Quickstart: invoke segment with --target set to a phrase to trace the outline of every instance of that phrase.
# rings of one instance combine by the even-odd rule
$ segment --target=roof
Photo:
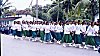
[[[8,17],[6,18],[1,18],[0,21],[11,21],[22,17]]]
[[[32,15],[26,15],[28,16],[24,15],[19,15],[23,18],[20,18],[13,21],[24,21],[22,20],[27,21],[33,21],[34,18],[34,21],[44,21],[40,19],[37,19],[31,16]]]

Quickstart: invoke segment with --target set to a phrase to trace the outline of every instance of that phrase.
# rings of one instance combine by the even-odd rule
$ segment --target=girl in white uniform
[[[45,29],[44,24],[45,26],[44,22],[41,22],[40,27],[40,42],[43,42],[44,40],[44,34],[45,36],[44,29]]]
[[[37,20],[36,27],[37,25],[37,29],[36,33],[37,37],[41,37],[39,35],[40,31],[39,33],[40,28],[40,24]]]
[[[62,38],[60,33],[62,29],[62,25],[61,27],[59,22],[58,22],[55,29],[56,31],[56,39],[58,44],[60,44]]]
[[[11,28],[12,30],[12,36],[13,34],[15,40],[16,37],[15,36],[17,35],[17,31],[16,33],[17,27],[15,21],[14,22],[14,23]]]
[[[70,22],[71,31],[72,41],[73,46],[75,46],[75,40],[74,42],[75,38],[75,32],[76,26],[75,28],[76,24],[73,20],[72,22]]]
[[[45,29],[45,35],[44,40],[45,42],[43,43],[47,43],[51,41],[50,31],[50,27],[49,22],[46,22]]]
[[[29,23],[29,37],[32,37],[32,30],[30,25],[34,24],[33,23],[31,20]]]
[[[83,21],[81,27],[81,35],[83,47],[85,45],[85,41],[86,35],[86,29],[87,25],[86,25],[85,21]]]
[[[19,37],[22,41],[22,27],[20,23],[18,23],[16,27],[17,27],[17,33],[18,39]]]
[[[27,29],[27,37],[30,38],[30,34],[29,29],[30,31],[30,25],[28,21],[27,25],[29,26],[25,29]]]
[[[64,29],[64,35],[62,39],[61,43],[63,43],[63,45],[65,48],[67,43],[69,46],[73,46],[71,45],[72,43],[72,38],[70,33],[71,31],[71,25],[70,27],[69,22],[67,22],[66,24],[65,22]]]
[[[95,31],[94,24],[95,23],[91,22],[91,26],[90,24],[86,32],[87,35],[86,40],[86,44],[84,48],[88,49],[87,45],[92,45],[95,51],[96,49],[95,45],[96,45],[94,37],[95,35]]]
[[[77,47],[82,48],[81,43],[82,45],[82,39],[80,34],[81,32],[81,25],[79,20],[76,24],[75,29],[75,40],[74,38],[75,43],[75,47],[79,46]]]
[[[22,24],[23,34],[26,39],[27,29],[26,29],[28,26],[26,22],[25,22],[23,23]]]
[[[36,36],[36,29],[37,27],[34,21],[32,25],[30,25],[32,30],[32,41],[36,41],[36,38],[35,40]]]
[[[52,42],[54,42],[55,37],[56,39],[55,27],[55,22],[52,22],[50,28],[51,32],[50,30],[52,37]]]
[[[99,29],[98,23],[96,21],[94,26],[95,30],[95,37],[94,37],[96,45],[94,46],[96,47],[95,49],[97,52],[97,48],[99,48],[100,42],[100,37],[98,33]]]

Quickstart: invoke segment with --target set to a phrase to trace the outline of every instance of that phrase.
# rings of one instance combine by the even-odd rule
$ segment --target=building
[[[19,18],[22,18],[20,17],[15,17],[11,16],[6,18],[1,18],[0,20],[0,24],[9,25],[11,24],[11,22]]]

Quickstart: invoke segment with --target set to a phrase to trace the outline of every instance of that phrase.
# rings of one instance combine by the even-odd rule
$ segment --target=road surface
[[[1,37],[1,43],[2,47],[1,45],[2,51],[1,49],[2,53],[1,51],[2,56],[100,56],[100,54],[96,51],[94,51],[90,49],[89,50],[76,48],[72,47],[67,47],[65,48],[61,46],[63,45],[51,44],[46,44],[38,42],[32,42],[25,40],[19,40],[13,39],[13,36],[7,35],[2,34]]]

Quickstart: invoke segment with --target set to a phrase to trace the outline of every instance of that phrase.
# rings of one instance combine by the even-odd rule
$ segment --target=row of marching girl
[[[95,26],[93,21],[92,23],[91,21],[91,23],[92,24],[88,25],[84,22],[83,21],[81,25],[79,20],[78,22],[73,23],[71,22],[66,22],[64,25],[64,34],[61,41],[59,42],[63,43],[64,48],[65,47],[68,45],[69,46],[73,46],[81,48],[85,48],[88,49],[88,45],[91,45],[92,46],[94,50],[98,50],[97,49],[100,44],[100,37],[98,35],[99,27],[95,22]]]
[[[29,37],[29,40],[34,41],[36,41],[37,36],[38,37],[37,35],[39,35],[40,39],[39,41],[45,43],[54,43],[52,42],[57,41],[55,42],[59,44],[63,44],[64,48],[65,47],[68,45],[69,46],[73,46],[81,48],[85,47],[84,48],[88,49],[88,45],[92,45],[95,51],[96,49],[97,51],[97,48],[100,44],[100,37],[98,36],[99,26],[95,24],[94,26],[94,22],[90,22],[92,23],[89,25],[88,25],[84,22],[83,21],[81,25],[80,21],[76,22],[69,22],[71,21],[67,22],[63,22],[65,23],[63,24],[60,22],[47,22],[43,21],[45,22],[37,22],[27,23],[25,22],[21,24],[19,23],[14,24],[12,27],[13,31],[13,34],[16,38],[16,35],[20,37],[22,39],[28,37]]]

